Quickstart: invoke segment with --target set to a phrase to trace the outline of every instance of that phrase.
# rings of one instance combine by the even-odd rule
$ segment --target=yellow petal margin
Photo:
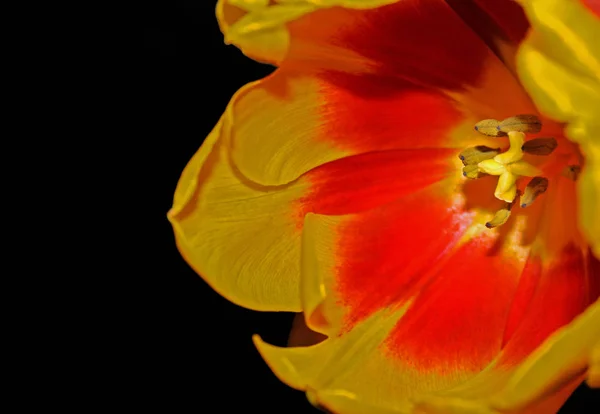
[[[600,35],[600,18],[592,13],[578,0],[522,0],[521,3],[530,21],[532,28],[525,42],[521,45],[517,57],[517,71],[522,82],[541,112],[556,120],[567,124],[565,131],[568,138],[578,143],[586,161],[578,181],[580,228],[588,240],[596,257],[600,258],[600,111]]]
[[[247,56],[261,62],[279,64],[285,57],[290,44],[290,35],[287,24],[319,9],[335,7],[342,7],[356,9],[365,9],[374,8],[397,2],[399,0],[278,0],[274,1],[264,0],[219,0],[217,4],[216,15],[221,30],[225,38],[225,43],[235,45]]]
[[[378,364],[382,361],[376,349],[409,305],[391,312],[382,312],[360,324],[346,336],[329,338],[317,345],[287,348],[280,348],[267,344],[256,335],[253,340],[259,351],[279,379],[297,389],[306,391],[307,397],[313,405],[340,414],[484,414],[546,414],[556,412],[586,376],[589,386],[597,386],[600,350],[600,301],[597,301],[570,324],[558,330],[518,367],[501,367],[502,354],[478,375],[455,386],[441,387],[434,391],[422,390],[431,387],[415,382],[412,387],[385,386],[395,374],[410,376],[410,372],[394,373],[395,366],[388,364],[385,370]],[[379,384],[378,393],[372,394],[365,392],[373,381]],[[377,371],[380,377],[370,377]]]
[[[230,161],[231,155],[227,144],[233,127],[232,105],[243,95],[258,83],[250,83],[242,88],[235,94],[221,119],[185,168],[177,184],[172,207],[167,216],[172,225],[179,251],[188,263],[216,291],[229,300],[241,306],[262,311],[301,311],[300,297],[299,264],[301,235],[294,209],[294,201],[306,194],[306,184],[298,183],[282,188],[266,187],[250,182],[237,171]]]

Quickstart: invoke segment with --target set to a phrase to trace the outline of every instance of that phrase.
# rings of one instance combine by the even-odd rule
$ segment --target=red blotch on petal
[[[527,262],[521,276],[517,290],[511,304],[511,307],[504,334],[503,347],[513,335],[529,308],[533,297],[536,291],[543,270],[541,261],[531,256]]]
[[[419,294],[412,306],[399,322],[387,341],[389,352],[408,366],[422,372],[434,372],[441,375],[451,375],[458,371],[478,372],[488,364],[500,351],[511,299],[515,291],[521,264],[501,255],[490,255],[496,248],[496,240],[490,236],[482,236],[463,245],[456,251],[450,254],[448,260],[436,270],[429,283]]]
[[[309,172],[304,178],[310,182],[311,189],[308,195],[299,200],[303,213],[310,212],[331,215],[339,215],[360,212],[394,201],[408,194],[416,192],[453,174],[459,174],[451,162],[456,157],[457,151],[453,149],[414,149],[412,150],[395,150],[363,154],[349,157],[328,163]]]
[[[436,185],[396,202],[358,215],[339,230],[339,243],[336,254],[338,262],[334,290],[339,302],[346,310],[344,331],[350,330],[354,325],[378,310],[393,304],[401,303],[413,294],[428,278],[428,269],[438,260],[456,243],[472,220],[472,213],[464,212],[451,205],[450,200],[445,198],[441,190],[444,186]]]
[[[582,0],[583,4],[596,16],[600,19],[600,0]]]
[[[322,75],[327,81],[321,91],[325,104],[320,108],[324,126],[321,139],[333,142],[338,147],[355,152],[405,148],[432,148],[447,147],[451,145],[449,138],[453,129],[465,121],[465,114],[458,109],[456,102],[438,92],[417,87],[403,80],[367,75],[351,75],[338,72],[329,72]]]

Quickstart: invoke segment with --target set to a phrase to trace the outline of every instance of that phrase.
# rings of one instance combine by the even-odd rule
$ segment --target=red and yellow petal
[[[401,79],[327,71],[301,73],[283,68],[247,89],[230,105],[227,116],[233,125],[230,143],[233,162],[244,176],[260,185],[280,185],[289,183],[308,171],[325,163],[352,155],[389,150],[411,148],[454,148],[458,151],[470,145],[487,143],[484,137],[472,129],[478,120],[496,116],[510,116],[517,112],[525,113],[533,111],[531,104],[513,79],[501,84],[494,83],[492,77],[486,78],[485,89],[477,87],[463,93],[448,94],[416,86]],[[496,68],[499,72],[488,73],[496,77],[509,76],[506,71]],[[514,94],[503,98],[500,90],[514,90]]]
[[[549,335],[569,322],[599,295],[597,280],[598,262],[592,257],[568,248],[556,262],[546,265],[533,259],[519,278],[519,266],[523,266],[522,260],[504,249],[510,260],[495,260],[486,255],[496,250],[497,237],[482,237],[452,247],[445,262],[420,277],[421,287],[410,289],[406,285],[418,285],[420,280],[391,283],[404,259],[398,256],[398,266],[391,265],[397,259],[392,255],[363,278],[369,282],[369,292],[350,303],[341,303],[334,279],[343,277],[343,271],[333,263],[338,256],[332,253],[331,229],[343,231],[352,219],[312,216],[304,232],[316,232],[316,237],[308,238],[302,249],[312,246],[312,267],[307,258],[303,258],[304,276],[315,274],[327,277],[312,285],[317,289],[307,307],[313,310],[320,297],[319,319],[307,314],[308,325],[329,334],[329,338],[317,345],[299,348],[277,348],[255,339],[260,352],[277,376],[291,386],[305,391],[312,402],[333,412],[354,413],[416,413],[420,412],[489,413],[505,412],[544,413],[558,409],[581,380],[586,366],[592,366],[592,348],[598,338],[597,319],[592,307],[578,320],[585,320],[586,328],[579,327],[578,322],[565,328],[568,336],[559,332],[537,348]],[[522,289],[530,291],[529,283],[519,283],[520,278],[535,279],[533,293],[525,293],[531,300],[531,306],[521,312],[521,320],[514,333],[506,335],[504,331],[512,306],[520,306],[511,300]],[[382,259],[375,254],[382,245],[370,246],[367,233],[364,258]],[[371,307],[366,313],[364,303],[374,296],[382,297],[386,307]],[[364,312],[360,318],[345,319],[353,304]],[[516,386],[527,380],[531,387]],[[343,329],[334,329],[336,324],[342,323]],[[325,240],[316,246],[309,242]],[[385,301],[392,295],[396,301]]]
[[[492,3],[479,0],[464,1],[374,0],[317,0],[279,0],[270,2],[250,0],[220,0],[217,6],[217,17],[227,43],[234,43],[246,54],[259,60],[280,64],[284,62],[321,69],[325,68],[364,73],[379,68],[398,76],[414,76],[417,80],[423,77],[457,85],[473,80],[472,74],[476,76],[490,50],[503,57],[500,47],[520,41],[527,27],[527,22],[520,8],[510,0],[500,0]],[[413,42],[416,37],[420,42]]]
[[[396,199],[452,175],[457,175],[455,150],[417,149],[367,153],[334,161],[312,170],[291,183],[276,187],[259,185],[245,178],[231,161],[231,154],[228,144],[238,125],[228,115],[229,108],[224,117],[187,166],[178,184],[169,218],[173,225],[179,249],[186,260],[216,291],[237,304],[259,310],[301,310],[300,289],[300,243],[304,216],[311,212],[324,214],[338,212],[343,214],[362,211]],[[232,101],[245,92],[241,90]]]
[[[474,16],[464,16],[442,0],[422,3],[409,0],[374,9],[358,10],[340,7],[322,8],[288,24],[290,32],[297,43],[292,42],[289,53],[280,70],[240,96],[230,112],[237,125],[232,137],[232,153],[235,164],[246,177],[262,185],[279,185],[288,183],[318,165],[350,155],[392,149],[418,147],[464,147],[479,138],[471,125],[481,119],[536,112],[517,81],[492,49],[468,24],[481,21],[482,7]],[[496,36],[518,37],[524,26],[520,23],[504,29],[490,23],[490,44]],[[500,11],[488,5],[495,13],[494,21],[505,21]],[[307,5],[307,2],[287,2],[280,7]]]
[[[334,412],[353,413],[423,412],[496,413],[501,410],[493,404],[513,404],[517,412],[551,412],[559,407],[582,379],[582,372],[565,377],[563,370],[538,372],[537,363],[529,372],[548,384],[521,394],[522,400],[512,403],[507,393],[515,371],[553,333],[570,322],[600,295],[600,277],[597,260],[574,244],[568,244],[552,256],[541,254],[543,243],[540,239],[527,239],[527,220],[519,219],[515,225],[491,231],[482,226],[487,217],[477,208],[463,209],[471,203],[481,203],[457,194],[456,178],[452,177],[402,197],[399,201],[355,214],[341,216],[307,215],[302,237],[301,291],[307,327],[329,337],[315,346],[286,349],[273,347],[255,339],[260,352],[278,377],[295,388],[306,390],[310,400]],[[550,193],[552,205],[543,204],[542,221],[547,214],[557,218],[569,213],[554,198],[564,196],[558,184]],[[573,349],[584,345],[588,342],[573,335]],[[585,351],[586,361],[591,360],[591,352]],[[569,370],[574,365],[566,359]]]

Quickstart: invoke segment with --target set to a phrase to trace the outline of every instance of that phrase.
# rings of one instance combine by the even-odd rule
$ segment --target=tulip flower
[[[276,347],[254,337],[258,351],[280,380],[305,393],[313,405],[337,414],[448,413],[555,413],[580,382],[600,387],[600,9],[593,0],[219,0],[216,13],[225,40],[255,60],[278,66],[272,75],[242,87],[182,174],[169,215],[182,256],[216,291],[236,304],[260,311],[299,312],[289,348]]]

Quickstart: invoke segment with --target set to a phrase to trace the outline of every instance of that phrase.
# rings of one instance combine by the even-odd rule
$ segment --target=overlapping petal
[[[299,310],[297,258],[299,236],[292,206],[293,200],[303,195],[301,188],[291,188],[286,191],[274,191],[254,185],[243,178],[228,161],[228,155],[223,137],[223,121],[221,121],[207,138],[202,146],[186,167],[178,184],[169,218],[173,226],[178,247],[185,259],[216,291],[235,303],[259,310]]]
[[[236,94],[222,119],[187,166],[179,182],[169,217],[173,224],[179,249],[188,262],[217,291],[237,304],[259,310],[300,310],[300,238],[304,216],[310,212],[326,214],[343,214],[366,210],[391,201],[452,175],[456,175],[455,149],[431,148],[399,149],[382,152],[373,151],[329,162],[304,174],[288,184],[277,186],[264,186],[248,180],[238,169],[232,158],[235,149],[237,133],[243,132],[244,118],[235,104],[257,85],[249,85]],[[277,118],[273,112],[277,108],[262,107],[267,117]]]
[[[575,228],[574,183],[566,178],[552,177],[554,185],[530,215],[494,234],[484,227],[490,200],[471,198],[468,193],[492,195],[492,182],[481,181],[463,195],[457,191],[457,178],[451,177],[389,204],[355,214],[342,216],[308,215],[303,229],[301,290],[306,323],[313,330],[328,335],[329,339],[311,347],[280,349],[255,339],[260,352],[278,377],[297,389],[306,390],[312,402],[338,413],[420,413],[498,413],[510,407],[511,412],[544,413],[556,411],[582,380],[585,367],[591,363],[591,347],[597,338],[594,328],[582,338],[579,329],[568,327],[568,333],[552,353],[555,357],[571,346],[572,358],[563,358],[551,368],[537,349],[554,349],[555,338],[538,348],[556,330],[567,325],[600,296],[600,271],[597,260],[581,244]],[[526,376],[532,385],[515,397],[514,383]]]
[[[483,226],[497,204],[490,179],[462,185],[455,149],[487,142],[470,129],[476,120],[537,112],[514,76],[514,43],[522,41],[527,25],[521,10],[511,2],[386,0],[220,0],[216,10],[225,39],[255,59],[280,65],[273,75],[240,91],[230,104],[223,119],[188,166],[180,181],[171,215],[179,247],[186,259],[217,291],[238,304],[260,310],[304,310],[306,326],[319,333],[310,339],[316,345],[282,349],[255,338],[256,346],[278,377],[293,387],[304,390],[313,404],[341,413],[446,413],[553,412],[585,376],[592,385],[598,384],[599,304],[600,284],[599,261],[588,252],[572,222],[573,183],[563,177],[551,187],[546,200],[501,229],[491,231]],[[584,52],[597,28],[590,16],[557,0],[542,4],[536,0],[527,5],[530,18],[539,26],[520,50],[519,74],[543,112],[557,121],[569,122],[569,137],[580,144],[587,161],[580,183],[583,228],[597,251],[598,200],[600,153],[592,135],[600,128],[591,108],[600,107],[595,68],[596,49]],[[543,13],[556,13],[557,7],[567,11],[567,19],[583,18],[581,34],[557,25]],[[542,69],[563,90],[535,80]],[[563,44],[553,54],[546,49],[559,35]],[[557,56],[570,56],[566,64]]]
[[[376,150],[406,148],[412,145],[438,147],[463,146],[476,137],[470,123],[460,124],[468,117],[470,122],[492,116],[507,117],[517,113],[534,113],[535,109],[499,56],[494,43],[496,39],[522,36],[524,24],[519,20],[503,29],[495,21],[474,31],[467,23],[481,21],[485,10],[475,7],[477,12],[468,13],[460,1],[452,6],[443,1],[426,2],[409,0],[374,9],[360,10],[329,6],[322,2],[310,2],[320,8],[287,22],[286,27],[292,39],[281,69],[242,97],[232,110],[237,119],[233,140],[233,160],[244,176],[262,185],[278,185],[287,183],[314,167],[345,156]],[[268,7],[307,6],[307,2],[282,2]],[[502,21],[500,9],[487,5],[495,11],[496,20]],[[480,33],[487,34],[487,42],[480,37]],[[252,151],[260,145],[261,152]],[[440,33],[453,33],[446,37]]]
[[[370,77],[356,77],[339,73],[298,73],[282,68],[242,95],[231,105],[231,113],[235,124],[231,133],[232,159],[242,174],[254,182],[264,185],[279,185],[289,183],[308,171],[322,164],[352,155],[387,150],[410,148],[459,148],[479,138],[472,128],[475,119],[473,115],[461,109],[453,99],[434,90],[418,88],[408,83]],[[430,113],[436,113],[436,118],[429,117]]]
[[[525,360],[553,332],[566,325],[599,296],[597,259],[573,245],[567,246],[557,260],[547,264],[538,256],[514,246],[515,234],[502,235],[486,233],[473,237],[472,225],[481,226],[473,213],[444,213],[444,191],[437,184],[394,204],[350,216],[308,216],[303,234],[303,296],[307,325],[330,336],[325,341],[310,347],[282,349],[270,346],[256,338],[258,349],[278,377],[293,387],[307,391],[310,400],[334,412],[352,413],[467,412],[495,413],[508,408],[520,412],[551,412],[559,407],[582,378],[583,371],[590,362],[591,349],[600,334],[597,327],[590,328],[598,320],[592,306],[584,316],[585,328],[576,324],[569,326],[559,341],[554,337],[532,356]],[[412,236],[423,256],[411,257],[401,249]],[[424,216],[434,223],[417,222],[418,213],[411,214],[407,204],[415,208],[428,208]],[[570,347],[571,358],[556,358]],[[423,226],[423,232],[414,233],[411,226]],[[527,380],[530,388],[514,385]],[[441,224],[448,232],[432,230]]]
[[[579,206],[580,228],[587,237],[597,257],[600,257],[600,167],[600,123],[597,110],[600,106],[600,46],[597,41],[600,34],[600,17],[579,1],[563,0],[529,0],[522,3],[532,24],[532,31],[527,40],[520,48],[518,58],[518,72],[522,82],[542,112],[559,121],[567,123],[566,135],[580,145],[585,161],[578,185],[581,202]]]

